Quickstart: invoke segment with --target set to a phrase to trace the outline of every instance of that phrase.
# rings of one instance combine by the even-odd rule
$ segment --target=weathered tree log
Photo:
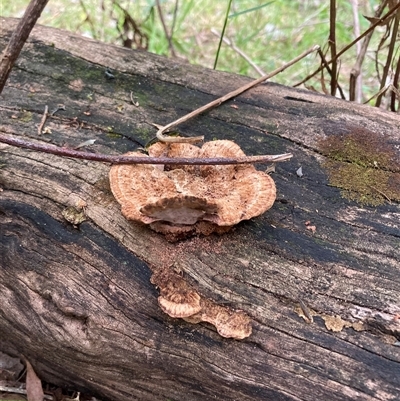
[[[239,224],[232,232],[170,243],[150,229],[125,220],[111,194],[108,181],[109,165],[48,155],[0,144],[0,220],[1,224],[0,315],[1,350],[26,356],[41,378],[59,385],[89,390],[102,397],[120,400],[396,400],[400,390],[400,319],[400,208],[397,200],[372,207],[345,199],[341,190],[330,184],[319,140],[367,128],[400,155],[399,115],[268,82],[179,128],[181,133],[236,141],[248,155],[293,152],[294,160],[279,165],[273,175],[279,196],[273,208],[260,217]],[[106,45],[65,32],[36,26],[11,75],[0,102],[1,132],[73,148],[92,138],[97,141],[88,148],[96,152],[120,154],[144,145],[157,131],[150,123],[165,124],[242,84],[249,78],[199,68],[146,53]],[[157,304],[158,290],[150,281],[152,272],[171,272],[183,278],[204,299],[234,310],[244,310],[252,320],[252,335],[241,341],[223,338],[207,323],[193,324],[166,316]],[[61,102],[67,108],[49,117],[41,137],[36,133],[46,104],[52,110]],[[16,23],[12,20],[1,20],[0,45],[3,49]],[[105,77],[105,67],[111,68],[114,79]],[[78,212],[83,212],[86,221],[79,223]],[[295,174],[301,165],[304,177]],[[130,94],[139,105],[132,105]]]

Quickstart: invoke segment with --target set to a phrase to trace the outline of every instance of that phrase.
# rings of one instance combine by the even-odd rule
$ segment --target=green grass
[[[285,63],[313,45],[318,44],[326,50],[329,31],[329,2],[325,0],[233,0],[227,21],[225,35],[258,66],[265,72],[269,72]],[[157,54],[171,56],[168,42],[160,19],[155,0],[120,1],[114,0],[50,0],[38,23],[76,32],[107,43],[122,44],[120,32],[124,27],[124,13],[117,3],[126,10],[140,30],[138,44]],[[217,54],[219,38],[211,33],[212,27],[220,33],[223,28],[229,1],[201,0],[181,0],[175,16],[176,0],[160,0],[161,7],[166,26],[170,29],[175,17],[174,31],[172,37],[172,44],[178,56],[192,63],[212,68]],[[337,0],[337,22],[336,26],[337,46],[339,50],[354,39],[352,11],[349,0]],[[217,69],[257,77],[259,76],[247,61],[226,44],[222,44],[219,55]],[[319,63],[317,56],[312,55],[275,77],[273,81],[288,85],[293,85],[315,70]],[[364,99],[377,92],[379,83],[371,51],[364,66]],[[0,0],[0,16],[21,17],[29,1],[15,0]],[[355,49],[351,49],[341,58],[339,82],[347,89],[349,74],[355,60]],[[369,23],[362,15],[372,15],[378,0],[359,0],[360,6],[358,10],[362,32],[369,27]],[[322,92],[320,75],[306,84]],[[377,37],[371,45],[371,49],[376,48],[379,35],[373,34]]]

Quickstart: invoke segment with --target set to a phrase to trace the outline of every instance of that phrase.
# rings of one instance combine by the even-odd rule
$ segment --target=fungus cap
[[[110,186],[115,197],[121,205],[123,215],[128,219],[147,224],[160,223],[155,225],[157,231],[174,234],[203,232],[196,226],[202,223],[208,233],[215,231],[220,227],[230,227],[240,222],[262,214],[272,206],[276,197],[276,188],[273,180],[266,172],[257,171],[254,166],[249,164],[237,165],[173,166],[145,165],[113,165],[110,171]],[[245,157],[244,153],[238,145],[231,141],[219,140],[205,143],[202,148],[183,143],[174,143],[170,144],[156,143],[149,148],[149,155],[153,157],[186,157],[209,158],[219,157],[232,158]],[[132,151],[126,155],[147,157],[148,156]]]

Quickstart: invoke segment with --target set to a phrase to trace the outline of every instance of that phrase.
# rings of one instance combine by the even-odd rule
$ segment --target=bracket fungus
[[[130,165],[112,165],[109,176],[111,189],[117,201],[121,204],[122,214],[128,219],[150,225],[153,230],[165,234],[168,240],[173,241],[197,234],[223,233],[241,221],[250,219],[263,213],[273,206],[276,196],[276,189],[273,179],[265,172],[257,171],[252,164],[224,165],[178,165],[159,165],[134,164]],[[150,157],[165,157],[176,158],[180,157],[207,158],[223,157],[228,158],[245,157],[244,153],[238,145],[229,140],[218,140],[204,143],[201,148],[187,143],[175,143],[167,144],[159,142],[149,147],[148,152]],[[131,152],[126,155],[145,157],[149,156],[136,152]]]
[[[151,282],[159,287],[160,295],[158,298],[158,302],[161,308],[165,313],[174,318],[181,318],[190,323],[196,324],[202,322],[207,322],[215,326],[219,334],[224,338],[243,339],[249,337],[252,332],[251,319],[247,314],[239,310],[233,310],[227,307],[219,305],[210,300],[200,296],[182,277],[177,274],[167,270],[159,270],[152,275]]]

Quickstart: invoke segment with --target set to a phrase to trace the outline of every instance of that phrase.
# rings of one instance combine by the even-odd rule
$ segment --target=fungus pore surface
[[[276,188],[273,180],[266,172],[257,171],[253,165],[209,165],[205,166],[137,165],[113,165],[110,171],[110,186],[115,197],[121,205],[122,214],[128,219],[150,225],[153,230],[163,233],[170,240],[178,240],[197,233],[208,235],[213,232],[222,233],[241,221],[260,215],[273,206],[276,196]],[[246,156],[240,147],[232,141],[220,140],[205,143],[201,148],[190,144],[180,143],[165,144],[157,143],[149,147],[148,152],[151,157],[185,157],[208,158],[219,157],[234,158]],[[126,155],[148,157],[140,153],[131,152]]]

